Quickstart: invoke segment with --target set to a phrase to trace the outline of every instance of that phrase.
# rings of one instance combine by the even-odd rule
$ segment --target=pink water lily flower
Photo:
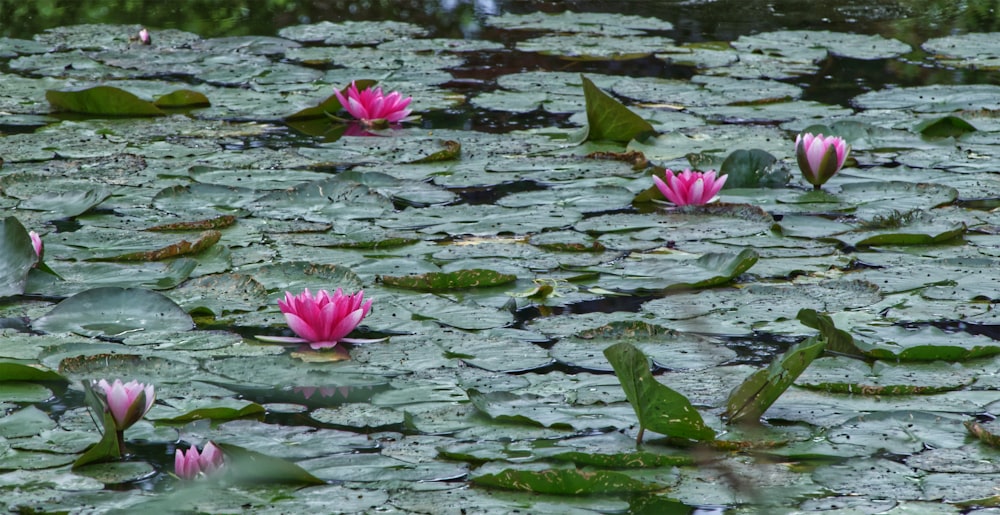
[[[29,234],[30,239],[35,252],[38,257],[39,261],[43,258],[43,243],[38,233],[34,231],[30,231]]]
[[[210,441],[204,447],[200,454],[196,447],[192,446],[185,452],[178,449],[175,450],[175,474],[182,479],[193,479],[201,475],[207,475],[221,468],[224,463],[224,457],[222,451]]]
[[[676,173],[669,169],[665,169],[665,181],[656,176],[652,176],[654,183],[667,200],[678,206],[693,205],[703,205],[716,199],[717,193],[721,190],[727,179],[727,175],[716,177],[716,171],[698,172],[686,169],[682,172]]]
[[[141,44],[146,45],[151,45],[151,36],[146,28],[142,28],[138,34],[138,38]]]
[[[154,386],[141,383],[134,380],[124,384],[119,378],[110,384],[102,378],[97,384],[103,392],[105,404],[115,423],[116,430],[122,432],[142,418],[151,408],[155,400]]]
[[[804,178],[817,189],[831,178],[842,168],[851,149],[843,138],[832,136],[815,135],[810,133],[804,133],[797,136],[795,142],[795,151],[798,165]]]
[[[380,87],[370,87],[360,92],[353,80],[347,91],[347,99],[339,91],[335,90],[335,94],[343,107],[353,116],[366,125],[372,125],[382,121],[390,123],[399,122],[408,116],[412,110],[406,108],[412,102],[412,97],[403,98],[400,93],[394,91],[386,95]]]
[[[282,343],[309,343],[312,349],[332,348],[340,342],[355,343],[367,343],[381,340],[346,338],[370,311],[372,300],[364,301],[362,290],[352,295],[345,295],[339,288],[332,294],[325,290],[321,290],[314,295],[307,289],[298,295],[286,292],[285,299],[278,301],[279,307],[285,317],[289,327],[298,337],[289,337],[259,336],[259,340]]]

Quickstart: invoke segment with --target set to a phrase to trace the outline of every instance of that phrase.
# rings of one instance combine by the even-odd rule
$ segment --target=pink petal
[[[320,335],[316,331],[310,322],[305,320],[298,315],[293,313],[285,313],[286,320],[289,327],[296,335],[309,341],[314,341],[320,339]]]
[[[334,327],[329,336],[329,340],[337,341],[346,336],[358,326],[364,315],[360,309],[352,312],[347,316],[340,320],[338,324]]]
[[[254,338],[260,341],[264,342],[273,343],[287,343],[291,344],[298,343],[305,343],[311,341],[304,338],[294,337],[268,336],[263,335],[259,335]]]

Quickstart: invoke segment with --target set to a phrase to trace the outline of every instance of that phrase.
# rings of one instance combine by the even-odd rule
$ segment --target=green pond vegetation
[[[806,87],[835,62],[993,73],[1000,34],[963,33],[921,40],[829,30],[772,30],[717,43],[674,40],[672,22],[635,14],[511,12],[479,18],[483,30],[506,38],[435,38],[415,23],[365,20],[289,25],[272,34],[211,37],[173,28],[149,28],[153,45],[140,44],[137,25],[89,24],[46,29],[30,39],[0,38],[0,249],[0,505],[13,512],[371,513],[690,513],[715,509],[729,513],[968,513],[999,505],[1000,351],[994,306],[1000,296],[1000,87],[987,82],[876,87],[838,105],[810,99]],[[276,300],[303,290],[363,290],[373,309],[352,336],[386,341],[315,351],[304,345],[267,345],[258,336],[290,336]],[[411,108],[424,119],[377,129],[348,124],[333,91],[356,81],[413,97]],[[153,383],[157,401],[145,418],[125,430],[125,456],[94,406],[91,379]],[[793,141],[803,131],[841,136],[852,146],[847,166],[817,190],[798,176]],[[667,169],[717,170],[729,176],[718,203],[677,208],[663,202],[650,177]],[[450,72],[485,56],[511,54],[550,58],[564,69],[506,70],[488,88],[464,88]],[[217,443],[226,457],[223,474],[189,481],[172,476],[174,450]],[[612,65],[638,61],[684,69],[677,77],[614,74]],[[466,128],[453,119],[469,111],[518,125]],[[40,233],[45,251],[38,261],[28,231]]]

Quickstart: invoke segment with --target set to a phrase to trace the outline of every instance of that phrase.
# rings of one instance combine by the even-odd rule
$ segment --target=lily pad
[[[126,333],[136,331],[181,331],[193,329],[194,325],[189,315],[167,297],[148,290],[110,287],[87,290],[68,298],[32,324],[35,329],[51,333],[70,332],[87,336],[120,336]]]
[[[517,467],[506,468],[499,466],[481,467],[471,479],[473,484],[490,487],[524,491],[547,494],[571,495],[654,491],[664,487],[654,482],[640,481],[620,472],[597,469],[590,470],[571,467],[531,466],[524,465]]]
[[[141,99],[131,93],[112,86],[94,86],[96,87],[75,91],[62,91],[50,90],[46,92],[46,98],[55,110],[70,111],[84,114],[122,116],[162,116],[166,114],[152,103]]]

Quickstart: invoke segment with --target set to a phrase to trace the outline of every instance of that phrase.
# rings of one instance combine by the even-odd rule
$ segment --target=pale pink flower
[[[359,92],[355,83],[353,81],[348,88],[346,99],[339,90],[334,92],[341,104],[350,114],[366,125],[370,125],[383,120],[389,123],[399,122],[408,116],[412,110],[406,108],[412,102],[412,97],[403,98],[400,93],[394,91],[386,95],[380,87],[371,87]]]
[[[35,252],[40,262],[43,256],[43,243],[38,233],[34,231],[30,231],[29,234],[30,239]]]
[[[151,408],[155,399],[154,385],[145,385],[134,380],[124,384],[119,378],[110,384],[102,378],[97,384],[103,391],[105,404],[115,423],[116,431],[123,431],[141,419]]]
[[[196,447],[192,446],[185,452],[178,449],[175,450],[175,474],[182,479],[193,479],[201,475],[207,475],[222,467],[224,462],[223,452],[210,441],[204,447],[200,454]]]
[[[727,180],[727,174],[717,178],[715,171],[701,172],[694,172],[688,169],[675,174],[671,169],[665,169],[665,181],[656,176],[652,176],[654,183],[667,200],[678,206],[693,205],[702,205],[713,201]]]
[[[142,45],[151,45],[151,36],[146,28],[142,28],[138,34],[138,38]]]
[[[809,133],[797,135],[795,143],[795,151],[798,165],[804,178],[817,189],[835,175],[843,166],[850,151],[850,147],[843,138],[832,136],[825,137],[821,134],[816,135]]]
[[[371,300],[363,301],[363,290],[351,295],[344,295],[339,287],[333,294],[321,289],[315,296],[307,289],[298,295],[294,295],[286,291],[285,300],[278,300],[279,308],[284,314],[289,327],[298,337],[258,336],[259,340],[280,343],[308,343],[314,349],[335,347],[338,342],[357,343],[367,343],[380,340],[345,338],[349,333],[355,329],[369,312],[371,307]]]

